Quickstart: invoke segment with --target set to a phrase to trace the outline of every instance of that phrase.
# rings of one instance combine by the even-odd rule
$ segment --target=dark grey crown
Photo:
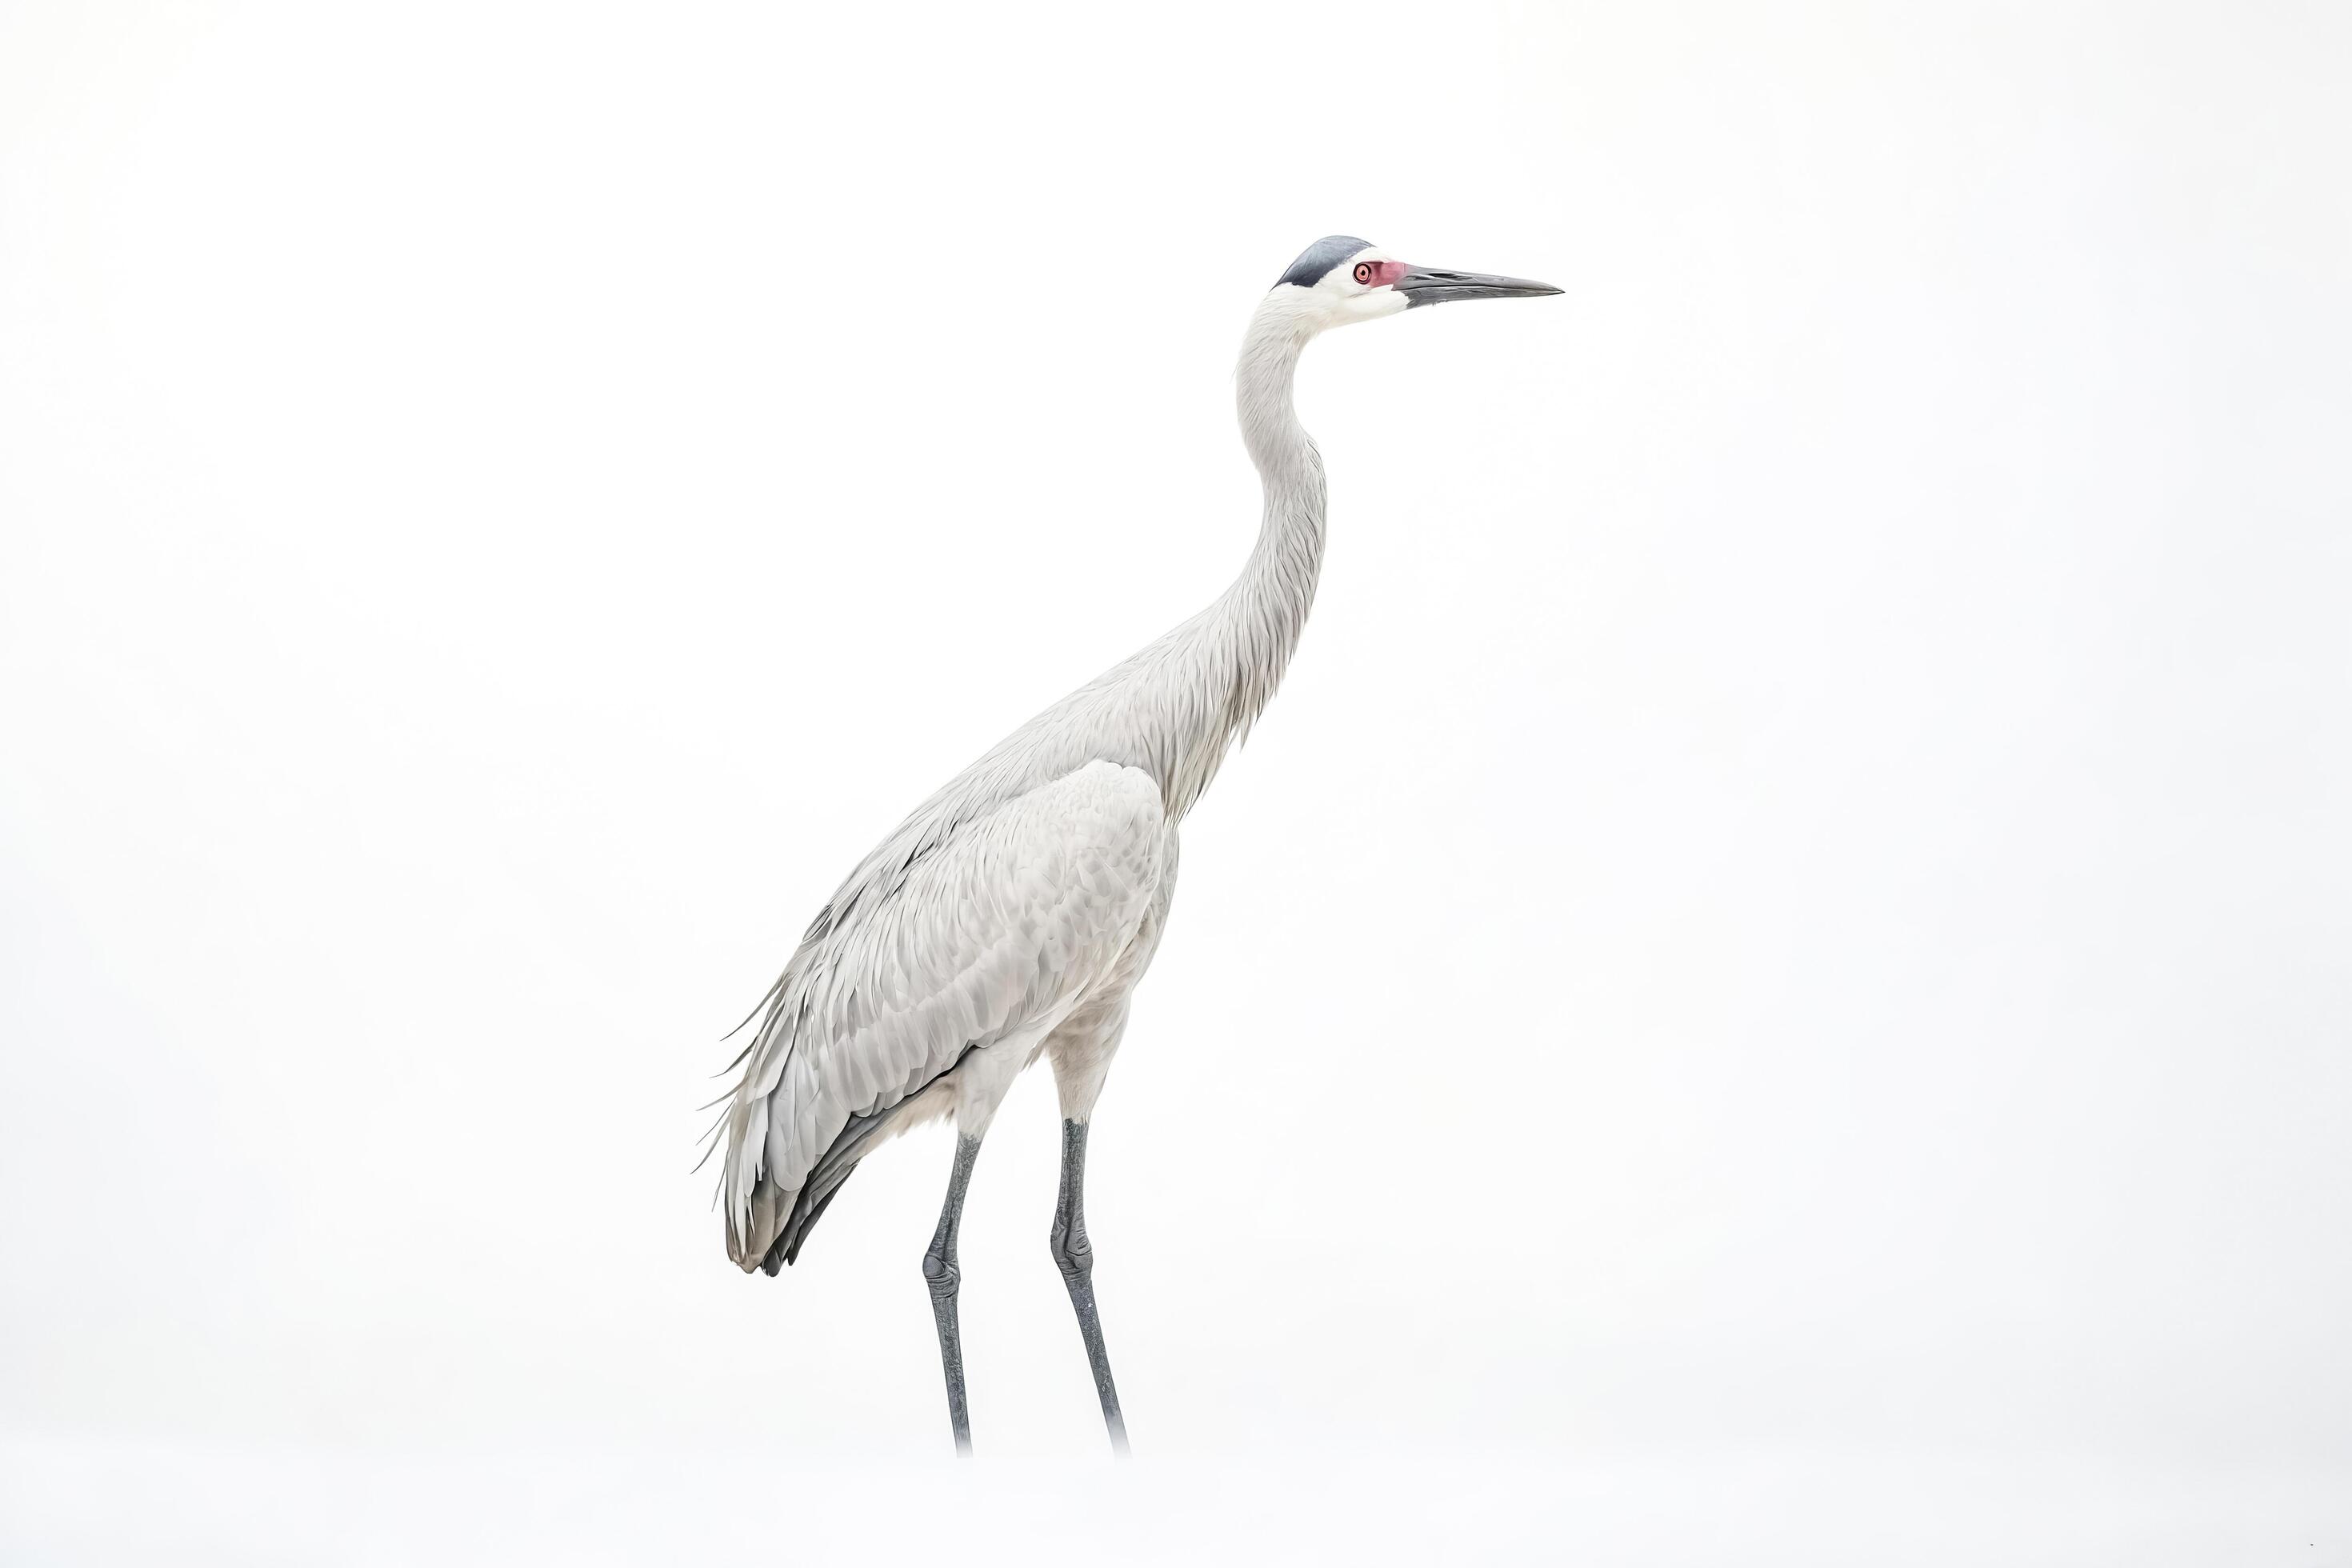
[[[1305,250],[1277,280],[1276,286],[1290,284],[1311,289],[1333,268],[1355,253],[1370,247],[1369,241],[1347,236],[1330,236],[1318,240]]]

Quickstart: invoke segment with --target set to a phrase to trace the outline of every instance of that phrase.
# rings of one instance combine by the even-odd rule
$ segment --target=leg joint
[[[1049,1237],[1049,1251],[1057,1267],[1066,1277],[1085,1277],[1090,1274],[1094,1260],[1090,1241],[1082,1226],[1069,1226],[1056,1223]]]
[[[960,1270],[954,1259],[937,1251],[928,1251],[922,1261],[922,1274],[930,1293],[934,1298],[953,1298],[958,1292],[961,1277]]]

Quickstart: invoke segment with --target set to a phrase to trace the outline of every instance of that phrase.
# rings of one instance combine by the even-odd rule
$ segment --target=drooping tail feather
[[[767,1096],[740,1093],[724,1119],[724,1155],[719,1196],[725,1212],[729,1258],[747,1273],[760,1270],[793,1210],[799,1193],[780,1188],[761,1167],[767,1134]]]

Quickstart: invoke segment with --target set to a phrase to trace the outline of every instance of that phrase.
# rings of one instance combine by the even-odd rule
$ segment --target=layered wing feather
[[[1116,960],[1145,916],[1160,877],[1167,834],[1160,786],[1143,770],[1097,760],[961,819],[909,823],[861,868],[814,927],[772,991],[728,1112],[721,1186],[730,1257],[747,1271],[760,1267],[814,1166],[851,1119],[888,1110],[950,1071],[964,1052],[1034,1030],[1066,1012]]]

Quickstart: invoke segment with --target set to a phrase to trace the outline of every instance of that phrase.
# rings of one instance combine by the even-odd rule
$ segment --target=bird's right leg
[[[937,1229],[923,1260],[922,1270],[932,1302],[945,1380],[953,1436],[959,1456],[969,1456],[971,1450],[966,1390],[958,1321],[957,1299],[960,1278],[955,1247],[968,1183],[981,1144],[978,1136],[959,1135],[950,1185]]]
[[[1129,1451],[1127,1432],[1108,1355],[1092,1282],[1093,1252],[1086,1230],[1083,1209],[1083,1187],[1087,1121],[1066,1120],[1063,1124],[1063,1157],[1055,1213],[1049,1238],[1051,1254],[1062,1275],[1075,1311],[1113,1451],[1122,1456]]]
[[[1061,1173],[1048,1247],[1073,1305],[1112,1449],[1120,1456],[1129,1451],[1126,1426],[1109,1363],[1092,1279],[1094,1257],[1084,1217],[1084,1177],[1091,1112],[1124,1031],[1127,1015],[1123,1003],[1116,1012],[1058,1035],[1048,1044],[1064,1115]]]

